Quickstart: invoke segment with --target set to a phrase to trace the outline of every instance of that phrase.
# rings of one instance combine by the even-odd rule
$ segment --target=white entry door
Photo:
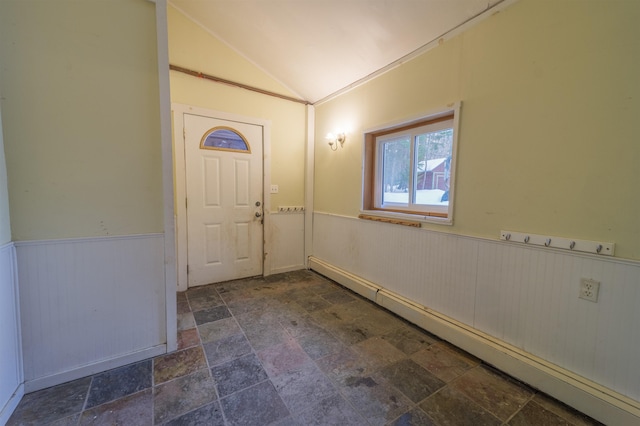
[[[188,279],[189,287],[258,275],[263,273],[263,126],[192,114],[184,114],[184,125],[187,201],[187,223]]]

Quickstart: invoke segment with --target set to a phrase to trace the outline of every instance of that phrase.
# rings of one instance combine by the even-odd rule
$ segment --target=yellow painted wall
[[[306,134],[306,109],[304,105],[197,78],[181,73],[172,71],[170,77],[172,102],[184,104],[268,120],[271,122],[271,183],[279,185],[279,193],[271,195],[271,205],[273,210],[282,205],[287,206],[304,205],[304,154]],[[244,58],[214,37],[170,5],[168,9],[169,59],[171,64],[191,69],[292,97],[298,97]]]
[[[6,164],[4,150],[2,126],[2,115],[0,109],[0,246],[11,241],[10,216],[8,193],[8,187],[6,169]]]
[[[459,138],[454,226],[428,224],[424,227],[454,233],[497,239],[501,229],[616,243],[616,257],[640,259],[640,57],[640,2],[619,0],[567,1],[521,0],[417,58],[335,99],[316,107],[316,140],[322,140],[327,133],[339,127],[351,128],[344,151],[330,152],[325,143],[316,144],[315,210],[356,217],[361,201],[362,134],[365,130],[396,121],[414,117],[458,100],[463,101]]]
[[[13,240],[25,240],[163,232],[163,219],[159,103],[155,17],[155,4],[143,0],[37,1],[2,0],[0,4],[0,86]]]

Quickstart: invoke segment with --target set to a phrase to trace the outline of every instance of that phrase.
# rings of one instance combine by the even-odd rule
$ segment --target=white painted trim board
[[[168,41],[167,0],[156,0],[155,5],[157,43],[159,92],[159,105],[161,134],[163,200],[164,252],[164,274],[165,286],[166,320],[167,352],[171,352],[177,350],[177,306],[176,302],[177,294],[177,271],[174,201],[173,154],[173,149],[171,131],[171,110]]]
[[[15,328],[12,335],[2,337],[13,338],[12,344],[15,348],[13,359],[11,364],[7,362],[0,366],[1,374],[5,380],[0,385],[11,386],[6,389],[12,393],[7,400],[0,401],[0,424],[5,424],[19,403],[24,394],[24,378],[21,331],[19,293],[15,244],[10,242],[0,246],[0,263],[9,267],[0,269],[0,281],[3,299],[2,302],[7,304],[14,309]],[[9,383],[4,375],[4,371],[13,370],[10,374],[15,376],[15,382]],[[2,341],[2,348],[6,350],[11,345],[6,345],[7,342]],[[6,291],[7,289],[12,300],[8,300]],[[3,396],[7,395],[3,390]]]
[[[304,232],[304,250],[305,266],[307,266],[307,259],[313,254],[313,227],[314,185],[315,163],[315,108],[311,105],[306,106],[307,118],[307,135],[305,149],[305,209]]]
[[[24,383],[20,383],[16,390],[4,406],[5,407],[0,407],[0,425],[5,425],[17,407],[25,393]]]

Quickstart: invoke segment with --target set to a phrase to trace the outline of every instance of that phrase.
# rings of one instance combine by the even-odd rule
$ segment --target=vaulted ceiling
[[[432,43],[448,32],[499,5],[504,0],[170,0],[171,4],[290,89],[304,100],[314,103],[378,72]]]

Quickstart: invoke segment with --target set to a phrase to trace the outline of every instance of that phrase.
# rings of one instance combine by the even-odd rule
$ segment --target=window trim
[[[422,115],[414,119],[383,126],[368,130],[364,132],[362,199],[361,214],[390,218],[396,218],[451,225],[453,224],[453,212],[455,201],[455,191],[457,151],[461,102],[456,102],[436,111]],[[453,137],[449,193],[449,202],[445,212],[433,211],[414,211],[406,209],[384,208],[376,207],[376,192],[377,184],[376,180],[379,164],[379,156],[376,138],[386,135],[416,128],[452,119]]]

